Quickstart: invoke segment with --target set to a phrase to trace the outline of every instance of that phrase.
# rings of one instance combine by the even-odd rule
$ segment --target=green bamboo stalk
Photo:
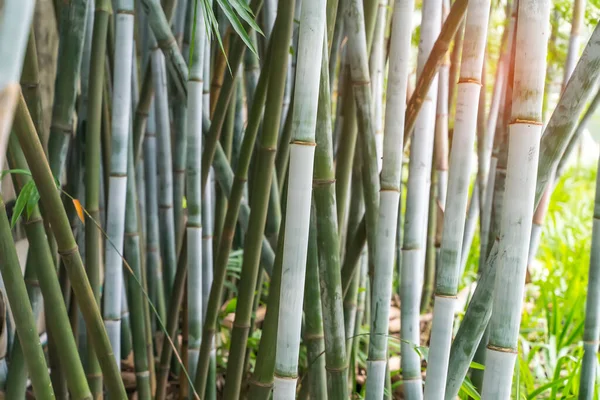
[[[182,303],[187,273],[187,257],[188,249],[187,230],[182,241],[182,246],[179,252],[178,263],[173,286],[173,296],[169,302],[169,308],[167,313],[166,326],[162,326],[165,331],[165,337],[160,354],[157,377],[157,385],[155,398],[158,400],[164,400],[166,397],[167,384],[173,349],[172,343],[176,340],[176,336],[179,318],[179,312]]]
[[[50,134],[48,144],[48,151],[53,175],[60,180],[64,170],[69,142],[74,133],[74,123],[73,119],[77,92],[86,26],[86,12],[89,0],[72,0],[62,6],[60,12],[60,30],[57,72],[52,113],[52,123],[50,127]]]
[[[321,298],[319,281],[320,277],[319,253],[317,235],[318,229],[317,224],[316,207],[313,202],[311,216],[306,273],[304,306],[305,322],[303,333],[303,339],[306,344],[307,350],[308,374],[308,383],[311,398],[327,400],[332,384],[337,385],[339,384],[327,380],[326,373],[325,358],[321,355],[326,351],[325,346]],[[331,397],[334,398],[347,398],[347,386],[345,379],[340,383],[346,393],[346,397]],[[326,74],[329,68],[325,68]],[[325,91],[329,89],[327,84]],[[345,358],[341,361],[345,364]]]
[[[188,68],[171,30],[168,22],[173,11],[162,8],[160,0],[141,0],[142,7],[146,13],[149,25],[156,39],[158,48],[164,53],[167,69],[179,93],[187,98],[187,89],[186,84],[188,77]],[[170,7],[173,7],[174,2],[170,2]]]
[[[452,113],[456,98],[456,91],[460,64],[460,60],[462,49],[462,45],[464,38],[464,27],[465,23],[463,18],[460,23],[454,38],[454,43],[451,55],[450,56],[450,63],[448,87],[448,111]]]
[[[600,231],[600,174],[597,175],[592,237],[592,249],[591,253],[588,280],[588,287],[585,318],[585,322],[583,342],[584,352],[581,368],[581,374],[578,399],[583,400],[592,400],[595,392],[596,371],[598,342],[600,336],[600,318],[599,314],[600,310],[599,304],[600,298],[598,290],[600,277],[599,249]]]
[[[158,201],[160,236],[160,250],[164,275],[164,285],[165,299],[171,299],[173,282],[176,269],[176,250],[173,205],[172,155],[171,148],[170,121],[169,116],[165,62],[163,54],[156,48],[152,52],[152,71],[154,75],[153,80],[155,87],[155,111],[157,135],[157,153],[156,157],[158,174]]]
[[[102,99],[104,84],[104,68],[106,52],[106,40],[110,10],[110,3],[106,0],[96,1],[92,45],[92,61],[90,65],[89,98],[88,122],[86,131],[85,168],[85,190],[86,208],[89,214],[88,222],[85,227],[86,242],[85,246],[86,254],[85,263],[88,277],[97,306],[100,304],[100,266],[101,244],[100,232],[91,220],[101,221],[99,208],[100,202],[101,166],[100,139],[102,119]],[[102,395],[102,378],[96,354],[92,346],[89,346],[85,365],[89,383],[94,399]],[[87,339],[91,343],[91,337]]]
[[[158,186],[157,182],[158,174],[157,170],[156,131],[154,111],[154,103],[151,107],[144,142],[144,165],[146,181],[146,222],[147,226],[146,245],[146,258],[148,277],[149,292],[157,309],[158,316],[161,320],[165,320],[166,316],[166,304],[164,287],[162,266],[160,256],[159,233],[158,206]]]
[[[435,287],[432,329],[424,396],[425,399],[442,399],[445,390],[449,356],[452,339],[454,317],[460,273],[462,244],[469,196],[469,182],[474,153],[468,150],[474,147],[477,130],[478,107],[480,96],[482,75],[491,3],[487,0],[469,0],[466,20],[460,72],[458,83],[454,130],[450,158],[450,165],[448,181],[448,195],[445,204],[441,245]],[[474,202],[480,194],[474,190],[471,199],[471,209],[478,210]]]
[[[126,271],[126,287],[128,302],[131,308],[131,331],[137,391],[139,398],[149,400],[152,396],[150,384],[150,377],[146,344],[146,335],[144,305],[145,301],[142,284],[140,237],[138,221],[135,170],[133,164],[133,141],[131,137],[129,140],[127,176],[127,192],[125,222],[124,255],[129,267]]]
[[[240,212],[245,183],[247,182],[249,166],[262,114],[267,91],[269,65],[262,69],[250,111],[248,124],[245,132],[235,177],[228,178],[229,186],[229,202],[222,235],[219,241],[219,246],[214,266],[214,275],[206,308],[200,350],[194,383],[197,392],[204,393],[207,384],[207,380],[210,363],[210,356],[217,325],[218,314],[222,299],[223,291],[223,285],[226,275],[226,269],[238,219],[248,221],[247,216]],[[216,161],[221,154],[225,158],[223,153],[217,146]],[[239,224],[244,228],[248,227],[248,222]],[[224,162],[220,165],[225,165],[231,171],[228,163]],[[215,168],[215,175],[218,175],[219,168]],[[266,263],[262,263],[266,269]]]
[[[57,354],[71,394],[75,399],[89,399],[91,396],[83,367],[77,351],[77,346],[71,330],[69,319],[56,273],[54,262],[47,239],[40,213],[38,207],[35,207],[28,216],[25,227],[31,250],[31,254],[35,260],[35,272],[39,279],[40,288],[44,297],[45,308],[48,327],[53,333],[53,339],[60,350]],[[16,137],[11,136],[9,143],[9,164],[11,168],[26,169],[27,165],[23,154],[20,148]],[[12,386],[10,378],[6,393],[13,398],[19,398],[21,391],[24,390],[26,374],[18,385]],[[20,191],[31,179],[28,175],[14,176]],[[11,371],[9,369],[9,378],[13,377]]]
[[[596,67],[600,61],[600,25],[594,31],[552,116],[541,139],[534,205],[538,204],[548,182],[572,136],[577,121],[577,117],[585,106],[587,100],[594,89],[598,71]],[[455,338],[451,351],[448,381],[445,399],[453,399],[457,394],[490,316],[496,269],[494,265],[498,252],[498,244],[494,242],[489,254],[486,267],[480,279],[467,311]]]
[[[321,64],[321,74],[319,88],[319,103],[317,113],[315,161],[313,176],[313,200],[315,207],[315,220],[318,251],[318,258],[317,262],[320,279],[324,294],[321,300],[325,339],[325,359],[327,374],[327,393],[330,398],[348,398],[347,385],[347,359],[344,324],[344,313],[340,269],[340,255],[338,251],[331,251],[340,247],[335,194],[335,172],[332,139],[331,116],[331,103],[329,89],[329,65],[326,36],[323,45],[323,54]],[[309,253],[311,241],[309,232]]]
[[[71,229],[51,172],[47,161],[44,157],[42,147],[28,112],[22,96],[18,105],[14,128],[32,173],[33,179],[37,186],[44,209],[53,211],[46,216],[56,239],[58,249],[69,276],[76,300],[85,318],[88,331],[100,363],[109,393],[116,398],[124,398],[126,395],[105,328],[102,321],[101,315],[92,290],[84,270],[82,261],[76,246]]]
[[[313,167],[315,148],[315,130],[317,115],[319,88],[319,75],[321,64],[322,52],[314,52],[315,46],[323,46],[326,16],[326,3],[317,1],[303,0],[298,49],[298,62],[295,79],[303,84],[295,87],[292,124],[294,128],[290,150],[289,183],[286,210],[290,211],[285,218],[285,239],[283,253],[279,317],[276,352],[273,400],[294,398],[296,389],[301,320],[309,228]]]
[[[440,188],[438,184],[439,175],[439,171],[432,170],[431,175],[431,183],[429,197],[428,224],[427,229],[427,237],[425,255],[424,278],[420,306],[420,313],[422,314],[430,311],[435,284],[436,264],[439,254],[440,246],[440,242],[438,238],[439,225],[437,220],[438,216],[439,205],[437,196]],[[438,150],[434,144],[434,152]],[[438,97],[438,108],[440,103]],[[438,89],[441,89],[441,84]]]
[[[348,46],[349,68],[356,107],[359,131],[360,149],[362,149],[363,159],[362,175],[365,182],[363,186],[365,201],[365,216],[367,228],[367,246],[371,255],[369,268],[371,277],[374,269],[374,260],[377,231],[379,200],[379,180],[375,139],[376,133],[376,122],[374,117],[370,75],[368,67],[368,53],[367,48],[370,38],[365,35],[364,13],[361,2],[357,0],[349,0],[344,11],[346,16],[345,21],[348,37]]]
[[[265,109],[270,111],[264,115],[262,132],[256,160],[256,176],[261,178],[252,186],[251,211],[247,232],[244,241],[244,253],[238,298],[231,338],[231,345],[229,355],[230,359],[242,360],[246,351],[247,339],[249,334],[253,300],[259,268],[262,237],[265,228],[272,178],[274,174],[274,164],[281,117],[281,108],[284,91],[287,65],[286,61],[291,38],[294,7],[294,1],[281,1],[278,8],[278,14],[273,32],[273,41],[270,51],[271,60],[269,68],[269,80],[265,103]],[[223,395],[228,399],[237,399],[240,394],[244,362],[238,363],[228,363],[227,378]]]
[[[386,108],[398,111],[386,115],[385,125],[383,170],[381,176],[381,190],[376,235],[376,245],[370,248],[369,255],[375,262],[375,266],[372,284],[372,310],[378,310],[371,313],[371,327],[367,368],[369,379],[367,385],[367,399],[378,399],[383,397],[387,362],[387,336],[389,324],[389,314],[392,291],[392,282],[395,253],[395,245],[401,186],[401,170],[403,151],[405,105],[409,64],[410,42],[412,26],[411,22],[414,5],[412,0],[397,0],[394,5],[394,25],[392,37]],[[367,244],[369,241],[369,222],[367,214]],[[417,263],[403,268],[414,268],[420,270]],[[406,346],[402,346],[403,362],[405,357]],[[405,283],[403,274],[402,285],[408,287],[410,282]],[[421,293],[416,293],[417,298]],[[410,377],[405,374],[405,379]],[[413,158],[411,153],[411,164]]]
[[[188,239],[188,253],[187,266],[188,270],[187,285],[188,337],[188,372],[191,377],[195,377],[200,347],[202,339],[202,323],[204,314],[203,305],[203,269],[212,269],[212,264],[204,264],[203,241],[202,189],[200,185],[202,146],[202,115],[203,107],[209,106],[203,103],[204,59],[205,29],[203,9],[196,4],[188,13],[189,25],[194,25],[194,30],[188,34],[192,39],[192,55],[190,59],[190,73],[188,83],[187,155],[186,174],[186,186],[188,217],[186,228]]]
[[[15,247],[13,243],[12,235],[3,200],[0,196],[0,270],[5,286],[6,293],[9,300],[13,305],[11,309],[18,335],[20,339],[27,368],[30,372],[31,379],[36,398],[45,399],[55,399],[43,352],[39,339],[35,322],[30,304],[28,300],[27,293]]]
[[[347,48],[341,60],[342,65],[340,66],[343,70],[340,74],[338,92],[342,92],[342,97],[340,101],[342,102],[341,117],[344,121],[340,123],[341,130],[340,133],[339,146],[336,159],[336,200],[338,225],[340,229],[340,238],[344,237],[344,227],[348,218],[347,212],[352,168],[354,161],[356,144],[358,132],[357,128],[356,109],[356,104],[353,98],[349,61],[350,61]]]
[[[33,26],[31,26],[22,72],[20,80],[21,86],[21,90],[25,99],[36,128],[36,132],[44,132],[43,126],[42,103],[40,85],[39,70],[36,41]]]
[[[18,101],[20,88],[19,84],[27,43],[32,21],[35,1],[6,0],[3,4],[2,14],[0,20],[0,73],[0,107],[3,111],[0,117],[0,165],[4,167],[6,150],[8,143],[12,123]]]

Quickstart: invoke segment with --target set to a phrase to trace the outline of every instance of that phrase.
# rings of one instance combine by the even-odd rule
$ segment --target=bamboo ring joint
[[[540,121],[524,119],[516,118],[514,120],[510,122],[510,125],[517,124],[525,124],[541,126],[544,124]]]
[[[517,354],[517,352],[515,349],[509,348],[500,347],[489,344],[488,344],[487,348],[491,350],[504,353],[508,353]]]
[[[76,244],[75,246],[69,249],[65,250],[59,250],[58,253],[59,255],[64,256],[68,256],[77,252],[78,252],[78,247]]]

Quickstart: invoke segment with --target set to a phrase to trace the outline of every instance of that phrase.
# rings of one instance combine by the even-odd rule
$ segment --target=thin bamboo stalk
[[[328,383],[326,372],[325,359],[322,355],[326,350],[325,346],[322,309],[319,279],[320,271],[318,242],[317,237],[318,233],[316,210],[314,203],[313,205],[311,215],[306,273],[304,306],[305,322],[303,333],[303,338],[307,348],[307,353],[309,389],[311,398],[327,400],[329,391],[332,385]],[[344,380],[341,384],[345,387],[345,392],[347,392],[347,384]],[[345,397],[331,397],[334,398],[347,398],[347,393]],[[328,90],[327,86],[324,90]]]
[[[32,384],[37,398],[44,399],[55,399],[42,348],[37,333],[36,325],[28,298],[17,254],[14,245],[3,199],[0,196],[0,270],[5,286],[6,294],[12,306],[11,310],[22,347],[27,368],[30,373]]]
[[[584,25],[584,20],[586,4],[586,0],[573,0],[573,10],[567,55],[564,68],[564,72],[562,88],[564,89],[574,70],[580,51],[581,31]]]
[[[69,142],[74,133],[74,115],[83,49],[86,26],[86,12],[89,0],[72,0],[62,6],[60,13],[60,31],[57,72],[52,113],[52,123],[50,127],[50,134],[48,144],[48,151],[52,172],[57,179],[61,180],[66,159]]]
[[[437,97],[437,79],[434,74],[428,94],[416,119],[415,133],[411,142],[406,208],[403,237],[401,277],[401,352],[403,356],[401,361],[404,393],[408,399],[422,399],[421,357],[412,347],[420,344],[419,314],[422,279],[428,210],[427,203],[429,192],[434,140],[434,109]],[[420,81],[425,74],[426,61],[434,52],[434,41],[440,32],[441,21],[442,1],[430,0],[423,3],[423,16],[417,66],[417,71]],[[461,3],[456,0],[445,25],[452,20],[452,10]],[[411,131],[405,119],[404,137]],[[415,89],[413,97],[421,92]],[[380,377],[383,386],[383,370]],[[410,102],[407,106],[407,114],[410,109]]]
[[[584,331],[583,343],[584,353],[581,368],[581,374],[578,399],[583,400],[589,400],[593,399],[595,389],[598,341],[600,337],[600,309],[599,305],[600,301],[600,293],[597,289],[600,284],[600,267],[599,258],[600,253],[598,249],[600,237],[600,175],[598,173],[596,183],[596,190],[594,206],[594,212],[592,236],[592,248],[590,260]],[[599,160],[599,170],[600,168],[600,158]]]
[[[367,386],[367,399],[378,399],[383,397],[385,376],[387,361],[387,336],[389,324],[389,314],[392,291],[392,282],[395,253],[395,244],[401,185],[401,169],[403,153],[404,123],[408,74],[409,69],[412,22],[414,0],[397,0],[394,5],[390,66],[388,74],[388,87],[386,95],[386,109],[395,111],[386,113],[384,143],[383,167],[381,177],[381,194],[376,235],[376,246],[370,256],[375,258],[375,267],[372,284],[373,294],[371,307],[377,311],[372,313],[369,353],[367,368],[369,379]]]
[[[336,249],[340,248],[335,193],[335,172],[332,139],[331,114],[331,103],[329,89],[329,64],[326,37],[323,44],[323,50],[319,90],[319,103],[317,113],[316,138],[315,162],[313,176],[313,200],[315,207],[315,218],[318,253],[318,268],[323,294],[321,301],[325,340],[325,359],[327,374],[327,395],[331,398],[348,398],[347,375],[347,354],[346,349],[343,299],[341,283],[340,254]],[[310,250],[310,232],[309,234],[309,252]]]
[[[85,166],[85,203],[90,219],[101,221],[99,208],[100,202],[100,187],[102,178],[101,167],[100,141],[102,118],[102,99],[104,84],[104,68],[106,52],[106,40],[110,10],[109,0],[96,1],[95,7],[94,24],[92,43],[92,54],[93,60],[90,64],[88,119],[86,133]],[[86,242],[85,247],[86,253],[85,262],[87,273],[96,303],[100,305],[100,268],[101,246],[100,232],[93,222],[89,220],[85,227]],[[102,395],[102,378],[96,354],[92,346],[89,346],[86,356],[86,371],[93,397],[97,398]]]
[[[426,60],[419,62],[418,72],[418,80],[407,105],[404,134],[405,138],[405,146],[408,142],[407,139],[415,126],[417,120],[421,110],[427,102],[427,97],[431,87],[435,87],[435,80],[439,68],[442,64],[449,49],[451,41],[462,26],[462,22],[467,9],[468,0],[455,0],[451,7],[445,22],[440,28],[436,24],[436,34],[431,40],[436,42],[429,45],[430,49]],[[450,72],[450,83],[453,84],[453,76]],[[453,94],[449,92],[449,104]],[[451,113],[452,109],[449,105],[449,110]],[[441,4],[440,9],[439,13],[441,13]],[[458,41],[454,44],[457,45]]]

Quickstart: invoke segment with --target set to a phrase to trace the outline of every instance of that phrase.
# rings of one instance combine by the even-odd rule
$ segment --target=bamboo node
[[[173,205],[171,204],[160,204],[159,207],[161,209],[169,209],[173,208]]]
[[[541,126],[544,124],[540,121],[524,119],[516,118],[510,122],[509,125],[518,124],[525,124]]]
[[[60,250],[59,248],[58,253],[59,255],[65,257],[74,254],[78,252],[78,247],[76,244],[75,246],[69,249],[65,250]]]
[[[58,131],[66,135],[73,135],[73,129],[72,125],[65,125],[55,122],[56,123],[52,123],[50,129]]]
[[[204,235],[203,234],[202,239],[212,239],[213,237],[213,235]]]
[[[149,371],[140,371],[135,373],[136,377],[149,377],[150,375]]]
[[[324,335],[322,334],[306,334],[305,333],[304,338],[305,341],[316,340],[324,339]]]
[[[174,37],[172,36],[171,36],[166,39],[158,41],[157,42],[157,46],[161,49],[165,50],[171,48],[173,45],[174,43],[176,46],[176,41]]]
[[[456,299],[458,298],[457,295],[450,295],[438,293],[437,294],[436,292],[435,297],[438,297],[450,299]]]
[[[400,190],[398,187],[388,186],[381,186],[380,188],[380,192],[400,192]]]
[[[250,382],[251,385],[253,385],[261,387],[269,388],[273,386],[273,382],[264,383],[254,379],[253,378]]]
[[[131,15],[135,16],[135,14],[134,10],[128,9],[119,9],[118,11],[117,9],[117,14],[120,14]]]
[[[242,184],[247,182],[247,178],[245,177],[241,177],[237,175],[236,176],[235,174],[234,179],[237,181],[241,183],[242,183]]]
[[[251,329],[250,328],[250,324],[246,323],[242,324],[236,324],[234,321],[233,328],[235,328],[247,330]]]
[[[139,237],[139,233],[137,232],[125,232],[124,235],[126,237]]]
[[[333,367],[325,366],[326,371],[333,372],[342,372],[346,370],[347,370],[348,366],[346,365],[339,367]]]
[[[25,89],[34,89],[38,87],[39,85],[39,81],[35,82],[21,82],[21,87]]]
[[[276,147],[272,146],[263,146],[265,147],[261,147],[261,150],[268,153],[275,153],[277,149]]]
[[[289,143],[292,144],[304,146],[316,146],[316,144],[315,142],[311,142],[299,140],[293,140]]]
[[[25,221],[25,225],[32,225],[36,223],[43,222],[43,220],[39,215],[38,217],[32,218],[27,218]]]
[[[496,346],[489,344],[488,344],[487,348],[494,351],[505,353],[511,353],[516,354],[517,352],[515,349],[502,347]]]
[[[586,344],[596,345],[600,344],[600,340],[584,340],[583,343]]]
[[[186,227],[189,228],[202,228],[202,224],[200,223],[195,223],[191,222],[188,220]]]
[[[371,84],[370,80],[353,80],[352,83],[353,86],[366,86]]]
[[[480,86],[482,86],[482,84],[480,80],[472,78],[460,78],[457,83],[457,84],[464,83],[471,83],[476,84]]]
[[[137,111],[136,109],[136,115],[139,115],[143,117],[147,117],[149,116],[149,112],[147,111],[142,110],[138,109]]]
[[[313,187],[319,187],[328,186],[334,184],[335,184],[336,180],[334,179],[313,179]]]
[[[122,178],[126,178],[127,176],[127,174],[125,173],[110,173],[109,177]]]
[[[203,79],[197,78],[191,78],[187,79],[191,82],[194,82],[203,83]]]

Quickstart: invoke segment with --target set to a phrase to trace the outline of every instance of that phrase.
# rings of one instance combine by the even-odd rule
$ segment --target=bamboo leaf
[[[222,0],[217,0],[217,2],[230,22],[232,27],[240,37],[246,45],[254,54],[258,56],[257,50],[253,45],[251,40],[248,34],[232,8],[226,1]]]
[[[26,214],[28,218],[32,215],[34,209],[37,205],[39,201],[40,197],[39,191],[38,191],[36,186],[34,185],[33,184],[33,189],[31,195],[28,200],[27,203],[26,210]]]
[[[481,364],[474,361],[472,361],[470,365],[470,368],[480,370],[484,370],[485,368],[485,366]]]
[[[466,378],[463,382],[460,391],[468,396],[473,399],[479,400],[482,398],[481,397],[477,390],[468,378]]]
[[[11,229],[13,229],[16,223],[23,212],[24,211],[31,196],[32,191],[35,189],[35,185],[33,181],[29,181],[23,188],[20,193],[16,201],[11,221]]]
[[[264,36],[264,34],[261,30],[259,26],[255,21],[252,11],[248,5],[245,1],[235,0],[230,0],[231,4],[235,10],[242,19],[249,24],[252,29]]]
[[[31,175],[30,171],[23,169],[7,169],[9,170],[5,170],[0,173],[0,180],[4,178],[7,174],[22,174],[26,175],[31,176]]]
[[[78,216],[81,221],[81,222],[85,224],[85,222],[83,208],[79,200],[75,199],[72,200],[73,203]]]

